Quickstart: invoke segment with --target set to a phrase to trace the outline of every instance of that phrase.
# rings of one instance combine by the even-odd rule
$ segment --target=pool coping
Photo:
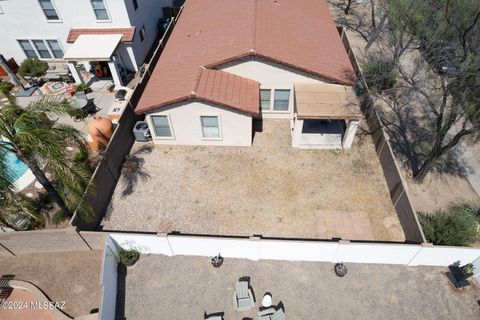
[[[21,191],[31,184],[31,183],[35,181],[36,179],[33,173],[29,168],[21,177],[16,180],[13,184],[18,191]]]

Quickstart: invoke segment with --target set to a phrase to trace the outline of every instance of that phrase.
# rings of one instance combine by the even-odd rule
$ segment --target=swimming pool
[[[20,177],[24,175],[29,169],[24,163],[17,158],[15,154],[9,152],[5,154],[4,163],[6,164],[7,172],[11,178],[13,182],[17,181]]]

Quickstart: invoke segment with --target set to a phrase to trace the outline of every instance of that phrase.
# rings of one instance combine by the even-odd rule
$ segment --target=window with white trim
[[[155,136],[160,137],[167,138],[172,137],[172,132],[171,130],[169,121],[168,116],[152,115],[151,118],[155,133]]]
[[[201,116],[202,134],[204,139],[205,138],[210,139],[214,139],[221,138],[219,125],[219,121],[218,116]]]
[[[63,58],[64,54],[63,50],[58,41],[56,40],[46,40],[46,44],[47,43],[50,50],[55,58]]]
[[[40,5],[48,21],[49,20],[55,21],[60,19],[54,6],[52,0],[39,0]]]
[[[273,110],[276,111],[288,111],[289,108],[290,90],[278,89],[276,89],[274,93],[274,99]]]
[[[47,47],[47,46],[43,40],[32,40],[32,42],[37,52],[40,56],[42,58],[47,59],[51,59],[52,57]]]
[[[260,106],[262,111],[264,110],[268,111],[270,110],[271,100],[271,89],[261,89],[260,92]]]
[[[110,19],[105,5],[104,0],[91,0],[91,3],[97,20],[108,20]]]
[[[30,42],[29,40],[18,40],[18,42],[24,52],[28,59],[29,58],[38,58],[38,56],[34,48]]]

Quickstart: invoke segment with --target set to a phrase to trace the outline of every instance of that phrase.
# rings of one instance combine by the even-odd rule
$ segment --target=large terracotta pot
[[[112,135],[114,130],[112,122],[109,118],[101,116],[94,116],[91,120],[88,127],[88,131],[93,141],[92,145],[93,149],[97,149],[100,147],[106,147]]]

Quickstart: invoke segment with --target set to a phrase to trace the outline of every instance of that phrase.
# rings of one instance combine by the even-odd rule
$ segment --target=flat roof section
[[[80,35],[63,57],[64,60],[76,61],[80,60],[103,61],[109,61],[114,52],[121,40],[123,36],[122,34],[111,34],[97,35],[90,34],[86,35]]]
[[[355,94],[353,87],[333,84],[317,84],[295,83],[295,95],[297,118],[302,119],[337,119],[358,120],[362,118],[362,114],[358,104],[358,100]]]

